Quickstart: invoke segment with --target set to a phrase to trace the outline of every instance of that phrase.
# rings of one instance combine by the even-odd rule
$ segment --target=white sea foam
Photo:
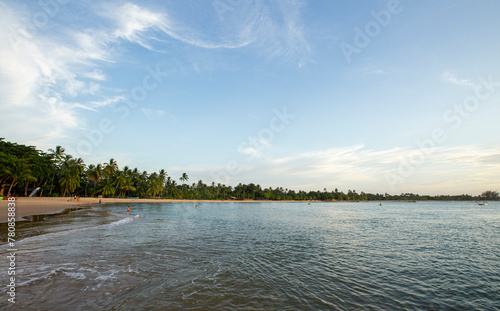
[[[43,265],[38,267],[30,274],[30,278],[27,280],[18,284],[18,286],[23,286],[40,280],[47,279],[58,274],[58,273],[62,272],[66,275],[70,276],[76,276],[77,273],[82,275],[78,277],[85,276],[81,273],[71,272],[77,269],[73,266],[76,264],[67,263],[69,264],[63,264],[57,268],[53,265]],[[23,271],[23,276],[29,273]]]
[[[83,273],[73,272],[67,272],[63,271],[63,273],[71,278],[76,279],[86,279],[86,277]]]
[[[90,227],[87,227],[69,230],[52,233],[45,234],[37,236],[29,237],[25,239],[19,241],[16,243],[23,243],[49,239],[67,235],[72,234],[78,232],[90,230],[95,229],[104,229],[111,228],[122,225],[130,223],[139,218],[144,217],[141,215],[137,215],[133,217],[127,217],[107,224]]]
[[[116,280],[115,272],[110,273],[112,274],[106,275],[101,275],[94,279],[97,280],[105,281],[112,280]]]
[[[49,277],[50,277],[51,273],[44,275],[35,277],[31,277],[29,280],[19,283],[18,286],[19,287],[30,284],[30,283],[35,282],[39,280],[45,279]]]
[[[98,282],[97,287],[91,287],[92,290],[101,287],[103,283],[115,281],[118,279],[118,275],[122,273],[139,273],[136,271],[132,270],[130,266],[116,269],[108,266],[79,267],[79,264],[75,263],[64,263],[66,264],[54,265],[42,265],[30,272],[26,271],[25,274],[29,274],[27,280],[18,284],[19,287],[29,285],[35,282],[47,280],[53,278],[67,278],[79,280],[88,280],[91,282]]]

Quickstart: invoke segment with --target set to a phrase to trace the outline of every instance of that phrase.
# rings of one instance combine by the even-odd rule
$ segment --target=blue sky
[[[120,166],[126,165],[153,172],[163,168],[176,180],[185,171],[192,181],[219,182],[231,185],[254,182],[265,186],[310,190],[334,189],[386,193],[456,194],[465,193],[478,194],[486,190],[500,190],[500,104],[500,26],[498,1],[251,1],[234,0],[194,1],[109,1],[105,3],[90,1],[47,0],[43,1],[0,1],[0,104],[2,115],[1,136],[10,141],[34,145],[43,150],[61,145],[75,157],[82,157],[87,164],[103,162],[114,156]]]

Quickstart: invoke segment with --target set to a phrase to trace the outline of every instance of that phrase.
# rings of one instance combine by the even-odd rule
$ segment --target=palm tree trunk
[[[45,183],[41,186],[41,190],[39,194],[40,197],[42,197],[43,192],[43,188],[42,187],[46,185],[47,181],[45,181]]]
[[[116,192],[117,191],[119,186],[119,182],[118,182],[116,187],[113,193],[113,198],[115,196]]]
[[[13,180],[9,188],[8,193],[9,195],[11,192],[12,188],[16,183],[17,185],[16,179],[13,179]]]
[[[51,183],[51,188],[49,194],[49,196],[52,192],[53,183],[55,175],[55,169],[54,171]]]

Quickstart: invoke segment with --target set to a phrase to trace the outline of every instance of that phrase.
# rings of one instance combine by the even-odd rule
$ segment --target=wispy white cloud
[[[141,112],[149,119],[151,120],[160,119],[164,117],[165,115],[165,111],[163,110],[157,109],[141,108]]]
[[[173,39],[194,46],[209,49],[233,49],[247,47],[252,51],[269,58],[290,61],[298,61],[300,65],[305,63],[308,59],[311,48],[308,42],[306,28],[301,15],[306,2],[297,0],[291,1],[270,3],[261,0],[226,2],[223,10],[217,9],[213,1],[202,2],[191,0],[185,0],[181,4],[174,2],[161,4],[162,10],[153,10],[130,3],[118,7],[114,7],[103,10],[106,18],[115,20],[118,27],[113,33],[114,37],[139,44],[146,48],[153,50],[164,50],[168,47],[167,43]],[[193,16],[203,16],[203,18],[193,18]]]
[[[456,77],[457,76],[449,72],[445,72],[443,75],[443,79],[447,82],[452,83],[457,85],[470,87],[477,88],[478,86],[477,84],[467,79],[463,79]]]
[[[256,8],[255,18],[254,22],[247,30],[248,35],[252,35],[254,44],[258,49],[260,53],[264,53],[264,55],[275,59],[279,58],[286,61],[296,61],[299,67],[310,61],[311,46],[308,41],[307,34],[307,30],[302,18],[302,11],[306,4],[302,1],[295,0],[293,1],[277,2],[274,6],[268,3],[260,3]]]
[[[122,6],[112,9],[112,16],[117,22],[118,27],[115,30],[112,35],[117,38],[121,38],[138,44],[148,49],[152,49],[152,45],[148,41],[158,39],[153,36],[154,31],[160,30],[171,34],[171,26],[166,15],[158,12],[153,12],[131,3],[127,3]]]
[[[107,76],[106,75],[102,70],[98,69],[94,69],[94,70],[87,72],[82,72],[81,74],[83,77],[99,81],[103,81],[107,80]]]
[[[125,100],[125,96],[121,95],[115,95],[117,96],[109,97],[99,101],[91,101],[90,104],[93,107],[106,107],[111,105],[112,104]]]
[[[263,154],[262,155],[262,150],[259,150],[258,148],[251,146],[247,144],[243,144],[239,146],[237,151],[244,155],[248,156],[251,158],[261,158]]]
[[[372,76],[386,75],[394,73],[395,71],[391,69],[385,69],[379,68],[375,66],[365,66],[363,67],[355,67],[347,72],[347,75],[352,78],[363,78],[367,77]]]
[[[357,180],[377,180],[382,172],[390,165],[397,162],[408,150],[400,148],[395,148],[387,150],[377,151],[366,149],[363,144],[342,148],[332,148],[325,150],[307,152],[288,157],[280,158],[272,160],[273,168],[276,173],[302,179],[319,178],[323,179],[328,176],[345,182]]]
[[[166,11],[154,11],[132,3],[127,3],[120,6],[109,7],[104,13],[100,13],[106,18],[111,19],[116,21],[117,28],[112,33],[112,37],[129,41],[140,45],[151,50],[167,50],[167,43],[165,36],[193,46],[209,49],[225,48],[230,49],[242,47],[253,41],[247,37],[241,36],[225,40],[219,40],[205,36],[199,30],[190,25],[189,19],[181,22],[180,19],[176,18],[175,11],[168,15]],[[203,5],[199,3],[197,6]]]

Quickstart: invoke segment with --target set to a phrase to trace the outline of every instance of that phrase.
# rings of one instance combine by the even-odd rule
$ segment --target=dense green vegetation
[[[36,196],[66,196],[70,195],[87,196],[157,198],[186,199],[203,199],[212,200],[235,199],[274,200],[321,200],[325,201],[342,200],[380,200],[499,200],[499,194],[495,191],[486,191],[479,198],[466,194],[454,196],[445,195],[439,196],[422,196],[417,194],[407,193],[398,195],[361,193],[351,190],[346,193],[337,190],[331,191],[296,191],[280,187],[274,188],[263,188],[257,184],[240,184],[233,187],[215,183],[205,184],[202,180],[189,184],[189,177],[187,173],[183,173],[179,180],[180,184],[163,169],[158,172],[149,173],[125,166],[121,168],[113,158],[109,162],[86,165],[82,158],[74,158],[70,155],[65,153],[65,149],[58,145],[55,149],[49,149],[47,153],[39,150],[32,146],[28,146],[7,142],[0,138],[0,196],[4,196],[8,193],[18,196],[22,195],[27,196],[34,188],[41,187]]]

